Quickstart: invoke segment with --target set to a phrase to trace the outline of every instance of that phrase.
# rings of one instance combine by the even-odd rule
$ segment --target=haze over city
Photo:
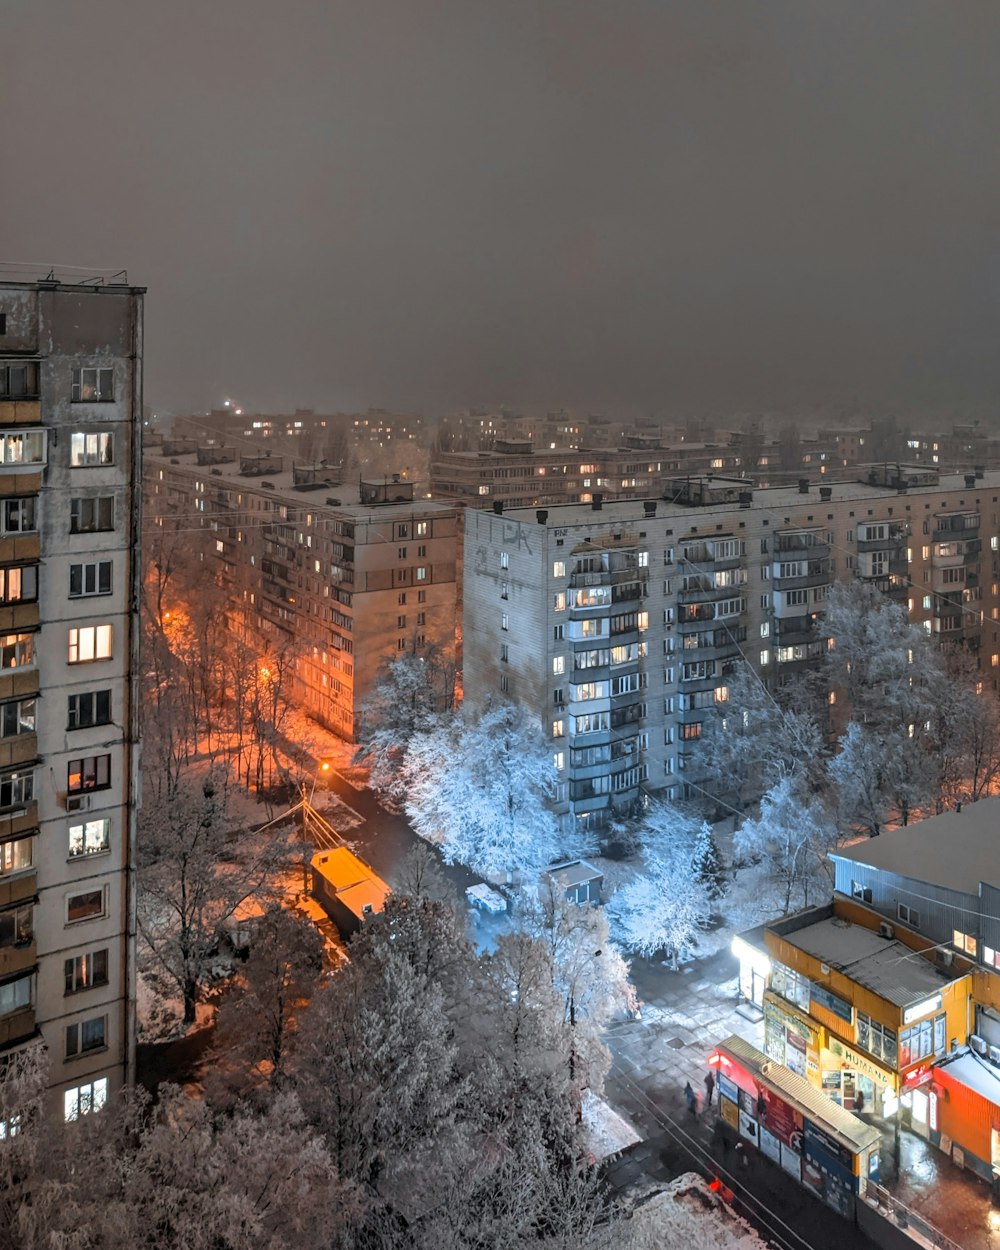
[[[374,3],[239,0],[140,6],[125,0],[7,0],[4,41],[18,53],[5,67],[2,96],[19,110],[15,167],[0,215],[5,261],[120,269],[148,287],[146,400],[169,411],[206,410],[231,393],[248,409],[389,407],[434,411],[474,404],[552,405],[676,416],[800,408],[866,416],[875,409],[987,418],[1000,380],[997,352],[1000,85],[994,68],[1000,16],[995,4],[723,3]]]

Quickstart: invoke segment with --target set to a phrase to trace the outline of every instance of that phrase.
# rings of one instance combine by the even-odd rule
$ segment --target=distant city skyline
[[[172,412],[210,409],[235,390],[247,410],[384,408],[436,412],[501,403],[664,415],[826,408],[988,415],[1000,390],[1000,289],[997,47],[1000,11],[990,4],[808,7],[796,0],[612,6],[592,0],[349,4],[242,0],[137,7],[123,0],[10,0],[4,15],[6,39],[20,54],[5,70],[5,98],[21,103],[17,180],[33,194],[7,197],[1,215],[4,262],[127,268],[130,281],[147,285],[147,400]]]

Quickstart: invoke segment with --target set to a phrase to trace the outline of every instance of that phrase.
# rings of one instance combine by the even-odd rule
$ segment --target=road
[[[325,775],[325,788],[358,817],[361,823],[343,832],[343,836],[366,862],[393,888],[399,888],[400,868],[410,851],[419,845],[428,845],[413,830],[403,815],[387,809],[370,790],[358,788],[335,768]],[[444,864],[438,856],[440,871],[453,892],[453,901],[468,918],[468,936],[478,949],[491,948],[498,937],[510,924],[505,917],[493,917],[470,907],[465,896],[465,888],[483,881],[462,864]],[[336,826],[336,811],[330,813],[331,822]],[[318,795],[313,801],[318,808],[321,804]]]
[[[680,1082],[671,1078],[669,1092],[652,1073],[638,1071],[627,1038],[637,1042],[636,1029],[646,1035],[640,1043],[647,1056],[679,1028],[664,1020],[654,1031],[665,1035],[654,1042],[648,1026],[630,1025],[620,1031],[612,1030],[607,1039],[613,1058],[605,1093],[612,1105],[640,1128],[646,1140],[612,1172],[611,1181],[626,1188],[641,1176],[664,1181],[690,1169],[721,1178],[737,1194],[737,1208],[779,1250],[874,1250],[874,1245],[857,1228],[838,1217],[766,1160],[753,1158],[747,1171],[736,1175],[735,1160],[714,1134],[711,1117],[689,1121],[680,1096]],[[361,822],[343,835],[390,886],[398,886],[400,864],[420,840],[401,814],[387,810],[371,791],[359,789],[335,769],[326,775],[326,788],[357,815]],[[656,1000],[664,1007],[685,1006],[693,1014],[692,991],[710,1014],[721,987],[707,994],[708,986],[644,961],[640,980],[651,1018],[657,1015]],[[475,920],[469,935],[479,945],[489,944],[490,920],[467,908],[464,889],[480,880],[462,865],[442,865],[442,872],[454,891],[455,899]],[[704,1045],[695,1045],[699,1064]],[[675,1062],[677,1051],[667,1051]]]

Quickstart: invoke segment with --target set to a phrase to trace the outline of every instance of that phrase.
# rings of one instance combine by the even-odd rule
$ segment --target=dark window
[[[110,531],[114,529],[114,496],[97,496],[91,497],[75,498],[71,500],[71,518],[70,533],[78,533]]]
[[[104,889],[97,889],[80,894],[69,896],[67,903],[67,923],[103,915],[104,911]]]
[[[69,761],[67,770],[68,780],[67,790],[70,794],[109,788],[111,784],[110,775],[110,754],[91,757],[86,757]]]
[[[66,1057],[70,1058],[76,1055],[103,1048],[106,1043],[106,1016],[100,1016],[79,1023],[68,1025],[66,1029]]]
[[[36,496],[3,499],[2,519],[3,531],[9,534],[34,532],[36,528]]]
[[[8,773],[0,776],[0,808],[15,807],[31,801],[33,797],[33,771]]]
[[[111,690],[100,690],[71,695],[68,698],[68,729],[75,729],[92,726],[109,724],[111,720]]]
[[[78,368],[73,370],[71,398],[72,402],[114,402],[113,368]]]
[[[0,398],[13,399],[38,396],[38,366],[36,362],[12,363],[0,364]]]
[[[0,335],[5,335],[7,331],[6,322],[7,318],[5,313],[0,313]]]
[[[70,565],[70,597],[78,597],[112,593],[112,570],[113,566],[111,561],[101,561],[96,563]]]
[[[69,994],[108,983],[108,949],[103,949],[76,956],[65,960],[65,993]]]
[[[35,732],[36,722],[36,700],[32,698],[24,700],[16,700],[0,703],[0,738],[7,738],[23,734]]]
[[[30,943],[33,939],[32,915],[33,907],[29,904],[19,906],[0,913],[0,947],[24,945]]]

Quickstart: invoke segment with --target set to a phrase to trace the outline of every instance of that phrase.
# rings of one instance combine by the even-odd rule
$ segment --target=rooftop
[[[934,884],[978,897],[981,882],[1000,887],[1000,864],[996,851],[998,833],[1000,829],[1000,799],[992,798],[965,805],[961,812],[947,812],[898,829],[890,830],[873,839],[843,848],[831,854],[831,858],[880,868],[910,879]]]
[[[715,1048],[729,1055],[751,1075],[759,1075],[822,1128],[855,1153],[859,1153],[880,1141],[880,1131],[843,1108],[799,1075],[771,1060],[765,1054],[737,1035],[732,1035]]]
[[[234,460],[198,465],[190,451],[166,456],[159,447],[145,449],[146,468],[154,471],[162,465],[172,473],[181,473],[205,481],[210,489],[214,486],[251,492],[311,511],[323,511],[328,508],[355,511],[364,508],[366,513],[409,515],[418,510],[421,514],[456,512],[454,503],[417,497],[393,501],[393,480],[374,476],[363,481],[388,495],[387,502],[371,504],[362,498],[362,480],[338,481],[339,468],[315,468],[316,481],[304,485],[296,481],[292,467],[295,457],[266,448],[249,450],[244,440],[232,449]],[[259,456],[264,461],[271,459],[282,464],[281,470],[249,473],[241,472],[241,460]],[[408,480],[399,483],[401,496],[413,493],[413,483]]]
[[[770,511],[773,523],[783,524],[782,511],[816,506],[815,525],[823,525],[827,515],[820,510],[830,505],[818,495],[820,486],[831,490],[831,503],[850,500],[869,501],[892,499],[898,501],[900,519],[905,519],[906,502],[914,498],[939,497],[967,489],[963,473],[940,474],[940,481],[932,486],[912,486],[903,495],[891,487],[870,485],[865,482],[837,480],[810,480],[808,493],[801,493],[796,484],[767,487],[754,487],[751,481],[724,476],[703,479],[726,487],[740,483],[752,494],[753,509]],[[548,526],[557,527],[643,520],[642,507],[646,500],[605,500],[599,510],[589,503],[567,503],[547,504]],[[674,504],[663,498],[648,500],[657,504],[655,516],[673,518],[688,528],[702,511],[731,512],[736,516],[745,511],[737,501],[693,507]],[[506,519],[533,525],[537,523],[534,506],[505,507],[503,515]],[[971,490],[1000,490],[1000,470],[986,470],[983,478]]]
[[[904,1007],[937,993],[957,976],[941,972],[925,957],[897,941],[880,936],[877,932],[838,917],[831,917],[781,935],[786,943],[809,954],[895,1005]]]
[[[941,1063],[936,1066],[936,1070],[945,1072],[951,1077],[982,1095],[995,1104],[1000,1104],[1000,1070],[970,1050],[959,1053],[957,1058],[948,1057]]]

